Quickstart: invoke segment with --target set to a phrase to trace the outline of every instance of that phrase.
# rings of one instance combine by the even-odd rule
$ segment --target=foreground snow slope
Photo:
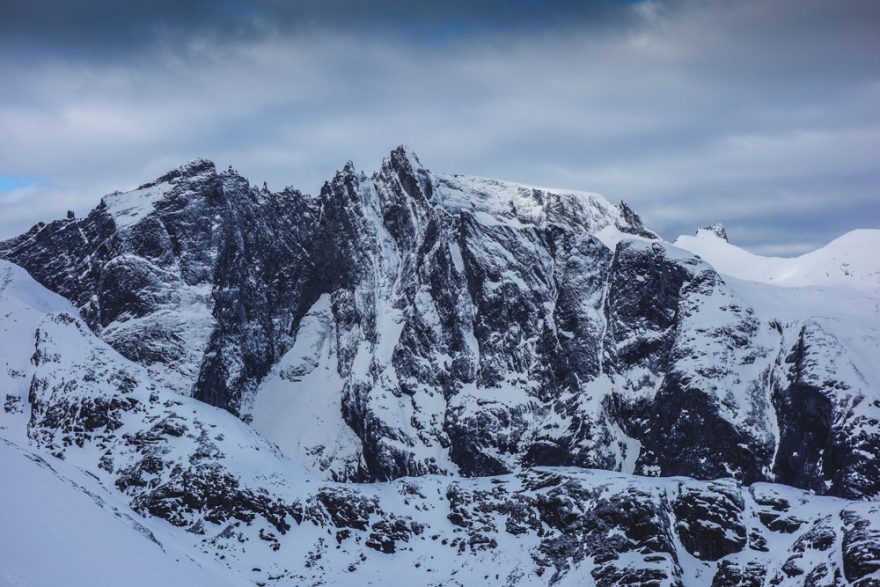
[[[833,285],[865,289],[877,292],[880,288],[880,230],[874,229],[853,230],[812,252],[794,258],[768,257],[755,254],[732,244],[711,229],[700,229],[695,236],[682,235],[675,241],[675,245],[700,256],[721,273],[746,280],[769,283],[782,286],[810,286]]]
[[[115,495],[108,492],[91,476],[56,459],[43,455],[0,438],[0,570],[0,584],[34,587],[77,586],[108,586],[153,587],[157,585],[218,586],[252,584],[229,573],[219,565],[204,557],[193,560],[190,548],[180,546],[149,529],[143,520]]]
[[[866,587],[880,580],[880,504],[811,495],[789,487],[759,483],[746,488],[729,479],[707,482],[681,478],[654,479],[609,472],[562,467],[526,469],[517,474],[473,479],[431,476],[364,485],[323,482],[282,455],[231,414],[181,396],[151,378],[149,371],[119,355],[90,331],[67,302],[37,285],[21,268],[0,261],[0,330],[16,335],[16,345],[3,345],[0,359],[16,384],[0,415],[0,504],[5,548],[0,549],[1,580],[26,584],[119,583],[186,584],[365,585],[759,585],[848,584]],[[31,360],[22,362],[23,349],[30,349]],[[217,578],[218,564],[229,573]],[[43,544],[58,546],[50,555]]]

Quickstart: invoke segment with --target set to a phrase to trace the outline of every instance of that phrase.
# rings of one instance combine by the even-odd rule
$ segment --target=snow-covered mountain
[[[861,250],[877,231],[856,232],[799,261],[787,288],[772,284],[768,267],[743,274],[721,228],[669,245],[649,230],[626,204],[614,205],[597,195],[431,172],[408,150],[398,147],[371,176],[346,165],[316,196],[254,188],[241,176],[199,159],[131,192],[110,194],[87,216],[42,224],[0,245],[0,261],[0,329],[8,343],[0,353],[6,397],[0,423],[9,469],[23,471],[2,495],[23,495],[41,474],[64,501],[81,492],[118,520],[107,535],[135,542],[148,535],[182,565],[167,570],[196,583],[212,580],[219,565],[232,571],[229,582],[360,584],[582,584],[731,585],[876,584],[880,579],[880,511],[872,501],[880,492],[880,367],[880,295],[873,258]],[[0,577],[23,572],[0,561]],[[44,466],[53,456],[65,460],[64,467]],[[26,518],[4,514],[18,527]]]

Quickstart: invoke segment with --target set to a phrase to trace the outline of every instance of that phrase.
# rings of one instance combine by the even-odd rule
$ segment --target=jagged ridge
[[[108,196],[87,218],[56,221],[0,245],[0,255],[24,266],[42,283],[73,301],[91,328],[126,357],[146,365],[153,376],[175,389],[242,416],[286,452],[325,476],[340,480],[378,480],[431,473],[492,475],[535,465],[573,465],[656,475],[688,475],[704,479],[731,476],[745,483],[778,478],[825,493],[853,497],[873,496],[880,488],[876,464],[863,456],[879,449],[875,373],[841,339],[835,320],[764,314],[745,301],[752,293],[728,282],[698,258],[663,242],[625,205],[613,206],[599,196],[430,172],[410,151],[398,147],[370,177],[348,164],[315,196],[253,188],[233,170],[218,174],[210,162],[196,161],[128,194]],[[806,373],[813,373],[811,387],[823,432],[818,435],[801,397]],[[876,329],[876,316],[864,324]]]

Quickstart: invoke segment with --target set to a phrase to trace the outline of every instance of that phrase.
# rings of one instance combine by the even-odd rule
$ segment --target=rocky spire
[[[711,233],[727,242],[728,242],[728,237],[724,225],[720,223],[715,223],[708,226],[702,228],[698,230],[696,234],[698,235],[702,232],[706,231]]]

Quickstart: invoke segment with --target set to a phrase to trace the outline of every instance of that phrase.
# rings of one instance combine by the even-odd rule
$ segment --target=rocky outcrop
[[[714,224],[704,227],[698,230],[697,234],[704,231],[713,235],[725,241],[729,241],[724,225],[720,223],[714,223]]]
[[[811,320],[801,328],[786,357],[787,377],[780,385],[774,397],[780,420],[779,456],[775,463],[776,478],[782,482],[814,491],[858,499],[875,498],[880,492],[880,465],[874,457],[880,450],[880,438],[875,433],[880,417],[880,405],[859,369],[847,356],[847,352],[838,339]]]

